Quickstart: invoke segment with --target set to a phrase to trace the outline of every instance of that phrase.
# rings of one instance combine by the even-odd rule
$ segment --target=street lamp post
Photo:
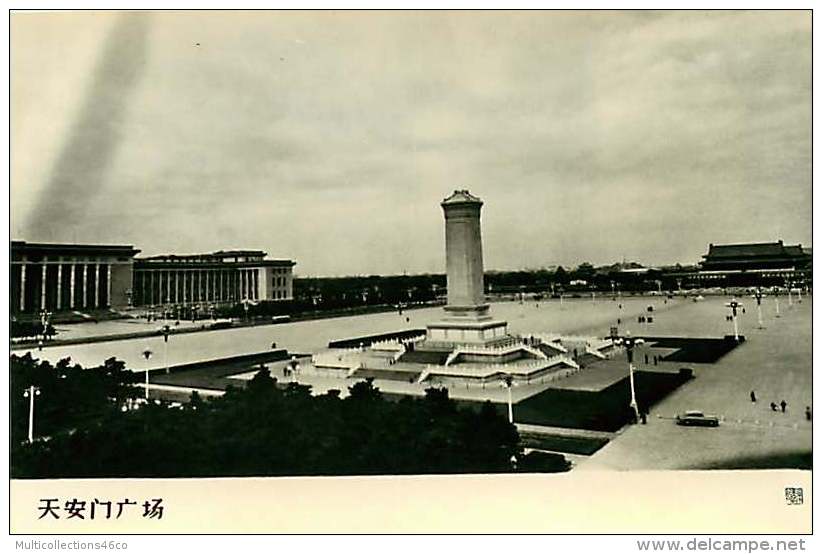
[[[41,309],[39,313],[40,316],[41,330],[40,336],[38,340],[38,350],[42,350],[44,343],[47,339],[47,330],[49,322],[49,318],[51,317],[52,313],[45,310],[46,309]]]
[[[513,377],[509,374],[507,374],[502,377],[503,384],[507,389],[508,411],[508,417],[509,423],[514,424],[513,411],[512,391],[513,383]]]
[[[297,382],[297,373],[300,369],[300,365],[297,359],[293,354],[289,363],[290,370],[290,374],[292,382]]]
[[[148,362],[153,353],[150,349],[145,349],[142,354],[146,360],[145,375],[145,399],[148,400],[149,398],[149,369]]]
[[[167,375],[170,371],[168,361],[168,346],[170,331],[170,325],[165,325],[162,329],[163,336],[164,340],[164,359],[165,371]]]
[[[731,308],[732,313],[732,317],[734,332],[734,337],[737,342],[739,342],[738,326],[737,319],[737,309],[744,306],[733,298],[731,301],[725,304],[727,307]]]
[[[23,397],[29,398],[29,410],[28,433],[28,442],[33,444],[34,430],[34,420],[35,396],[41,395],[39,387],[32,385],[23,393]]]
[[[621,345],[625,347],[627,356],[630,387],[630,407],[634,413],[635,421],[639,419],[639,412],[636,397],[633,362],[633,351],[636,345],[644,343],[644,339],[632,337],[630,331],[626,331],[624,336],[619,336],[616,330],[616,328],[612,328],[611,339],[613,343]]]
[[[780,317],[780,309],[778,297],[778,290],[774,290],[775,309],[776,311],[775,317],[779,318]]]
[[[762,315],[761,303],[763,296],[761,289],[757,287],[756,293],[753,295],[756,300],[757,304],[758,326],[759,329],[764,329]]]

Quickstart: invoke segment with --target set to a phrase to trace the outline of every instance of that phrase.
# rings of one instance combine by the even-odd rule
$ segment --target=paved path
[[[615,433],[573,428],[567,428],[528,424],[516,423],[516,427],[520,432],[527,433],[543,434],[564,436],[577,437],[584,437],[610,439],[617,435]]]

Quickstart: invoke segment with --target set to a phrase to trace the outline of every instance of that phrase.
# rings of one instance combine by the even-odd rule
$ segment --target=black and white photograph
[[[13,487],[37,487],[36,503],[14,506],[37,524],[107,533],[107,521],[161,522],[188,508],[161,494],[58,495],[46,484],[152,482],[179,480],[285,484],[298,477],[330,487],[344,477],[405,484],[430,478],[456,484],[467,478],[564,480],[627,479],[640,474],[755,477],[774,470],[785,477],[760,512],[794,510],[798,529],[810,530],[812,454],[812,10],[407,10],[70,10],[9,12],[9,418],[10,477]],[[421,519],[381,531],[463,532],[462,524],[434,528]],[[594,524],[556,528],[548,519],[530,532],[598,532]],[[347,531],[317,522],[311,531]],[[302,531],[272,524],[261,532]],[[183,524],[172,531],[209,533]],[[486,532],[521,531],[503,524]]]

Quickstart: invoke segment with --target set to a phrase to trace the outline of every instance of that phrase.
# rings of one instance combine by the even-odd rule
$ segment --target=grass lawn
[[[740,344],[732,336],[723,338],[697,338],[675,337],[642,337],[653,346],[660,348],[675,348],[679,350],[664,357],[662,360],[676,362],[707,363],[714,363]],[[740,338],[744,342],[744,337]]]
[[[629,378],[627,377],[598,392],[555,389],[548,389],[514,405],[514,417],[516,422],[571,428],[577,428],[613,432],[619,429],[631,420],[632,413],[629,406],[630,394]],[[634,371],[637,398],[640,410],[649,408],[689,379],[679,373],[670,373]]]
[[[583,437],[541,434],[520,432],[521,441],[520,442],[523,447],[528,448],[583,455],[591,455],[610,441],[606,438],[592,437]]]

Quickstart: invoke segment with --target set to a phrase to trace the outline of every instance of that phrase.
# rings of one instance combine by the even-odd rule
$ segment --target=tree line
[[[313,396],[309,386],[292,383],[281,385],[264,368],[244,388],[229,388],[223,396],[207,400],[194,393],[188,403],[172,405],[159,400],[140,405],[134,402],[144,394],[136,384],[141,377],[125,369],[124,363],[111,358],[99,367],[86,369],[63,361],[55,365],[12,355],[10,359],[11,377],[11,473],[13,478],[153,477],[171,477],[463,473],[492,473],[519,470],[560,471],[569,469],[563,457],[523,456],[517,431],[490,402],[469,407],[458,406],[443,389],[429,389],[423,397],[386,398],[370,380],[351,384],[344,399],[338,390]],[[35,441],[27,442],[29,399],[22,394],[32,385],[40,389],[35,406]]]

